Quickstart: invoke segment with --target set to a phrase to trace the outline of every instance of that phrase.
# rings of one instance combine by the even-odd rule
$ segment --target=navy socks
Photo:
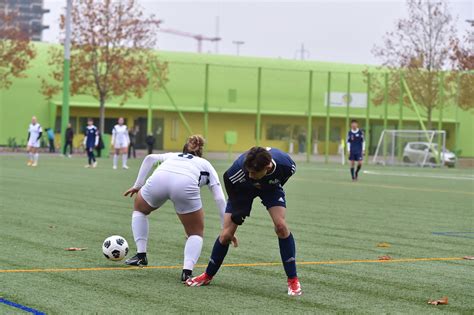
[[[297,277],[296,264],[296,251],[295,242],[292,233],[285,239],[279,238],[279,245],[281,257],[284,269],[288,278],[293,278]]]
[[[219,236],[216,240],[212,251],[210,260],[206,270],[206,272],[209,276],[213,277],[218,271],[224,260],[229,248],[229,245],[222,245],[219,240]]]

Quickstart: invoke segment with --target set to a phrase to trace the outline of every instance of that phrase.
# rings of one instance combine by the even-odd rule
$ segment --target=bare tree
[[[116,96],[122,105],[132,94],[141,98],[149,86],[150,63],[154,63],[161,77],[154,80],[154,86],[166,81],[167,73],[167,64],[159,62],[158,58],[152,50],[156,43],[156,33],[159,23],[153,16],[145,17],[141,8],[135,0],[73,0],[72,20],[73,30],[71,38],[71,95],[81,94],[92,95],[100,102],[100,132],[104,133],[105,106],[107,101]],[[43,78],[41,90],[46,97],[50,98],[61,90],[59,83],[63,80],[62,67],[62,50],[58,48],[51,48],[49,63],[53,70],[50,76],[56,83],[51,85],[51,81]],[[61,17],[61,30],[65,28],[65,16]]]
[[[449,10],[447,3],[443,0],[407,0],[408,17],[397,21],[395,30],[386,33],[383,40],[383,45],[373,47],[373,54],[382,60],[382,68],[390,72],[388,97],[390,103],[398,102],[400,94],[400,76],[402,75],[415,101],[424,112],[428,122],[427,127],[432,129],[432,111],[446,103],[446,98],[441,99],[439,78],[441,73],[449,64],[449,59],[452,48],[451,43],[456,39],[456,30],[454,26],[454,19]],[[381,81],[375,79],[373,83],[374,93],[373,101],[376,105],[384,102],[384,92]],[[445,79],[443,88],[448,92],[452,87],[452,80]],[[411,106],[408,97],[403,97],[404,106]]]
[[[17,78],[26,77],[25,73],[31,60],[36,56],[36,53],[33,45],[30,41],[28,34],[22,31],[16,21],[17,13],[13,12],[0,11],[0,89],[6,89],[11,86],[13,78]]]

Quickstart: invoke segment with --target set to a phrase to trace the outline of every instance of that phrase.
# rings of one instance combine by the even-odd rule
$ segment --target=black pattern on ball
[[[110,253],[112,254],[114,258],[120,258],[120,250],[114,250]]]
[[[129,250],[128,246],[126,249],[125,247],[125,256],[128,254]]]
[[[104,252],[104,256],[108,259],[110,259],[110,257],[106,254]]]
[[[117,244],[121,246],[124,244],[125,240],[121,238],[117,238],[119,239],[116,239]]]
[[[109,248],[111,244],[110,240],[106,240],[108,241],[105,241],[103,245],[105,248]]]

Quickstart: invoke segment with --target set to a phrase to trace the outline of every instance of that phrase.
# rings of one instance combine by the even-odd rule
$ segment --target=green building
[[[333,63],[170,52],[158,52],[162,59],[169,62],[169,81],[166,86],[176,106],[163,90],[152,92],[140,99],[131,97],[122,107],[117,100],[109,100],[106,106],[106,132],[110,132],[118,117],[124,117],[130,129],[135,125],[139,127],[138,146],[144,147],[148,117],[152,116],[152,130],[157,140],[156,149],[179,150],[188,132],[178,112],[183,114],[193,133],[201,133],[208,139],[208,151],[227,151],[227,146],[224,139],[225,131],[236,131],[238,138],[233,150],[242,151],[257,143],[289,150],[291,146],[298,151],[298,140],[303,134],[311,140],[311,152],[335,154],[348,129],[347,124],[348,119],[357,118],[366,133],[370,155],[374,151],[381,132],[384,128],[420,129],[419,119],[415,112],[408,107],[400,107],[398,103],[376,106],[368,102],[366,78],[363,73],[367,66]],[[44,128],[50,127],[59,132],[62,96],[58,95],[48,102],[40,92],[41,81],[39,77],[49,72],[47,64],[47,51],[49,44],[36,44],[38,54],[27,73],[27,78],[15,80],[10,89],[0,91],[0,145],[7,145],[13,137],[18,145],[26,145],[27,128],[32,115],[36,115]],[[451,150],[457,150],[464,157],[474,157],[474,112],[460,110],[451,101],[443,106],[442,129],[447,131],[447,147]],[[70,98],[70,120],[76,133],[75,146],[79,147],[82,140],[81,133],[87,117],[95,118],[98,125],[99,109],[98,101],[87,95],[78,95]],[[438,126],[439,112],[434,112],[434,126]],[[371,71],[376,76],[376,69],[372,67]]]

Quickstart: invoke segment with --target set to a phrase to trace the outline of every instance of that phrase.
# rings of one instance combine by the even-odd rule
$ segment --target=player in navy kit
[[[94,154],[94,148],[97,147],[99,140],[99,135],[97,127],[93,125],[93,121],[90,117],[87,122],[88,124],[86,127],[85,131],[84,146],[85,146],[88,157],[88,164],[84,167],[88,168],[93,167],[94,169],[97,165],[97,163]]]
[[[271,216],[279,242],[280,252],[283,266],[288,278],[288,294],[292,296],[301,295],[302,291],[297,275],[296,268],[295,242],[285,220],[286,207],[285,194],[283,187],[288,180],[296,171],[295,163],[288,154],[274,148],[254,147],[241,155],[225,173],[224,178],[225,187],[228,195],[228,199],[224,221],[224,226],[215,242],[206,272],[199,276],[187,280],[186,285],[191,286],[200,286],[209,284],[223,262],[231,242],[239,225],[242,225],[246,217],[250,216],[253,200],[259,197]]]
[[[348,133],[347,138],[347,146],[349,157],[349,159],[351,166],[350,170],[353,182],[357,180],[359,172],[362,166],[363,156],[365,153],[365,144],[364,135],[362,131],[358,128],[358,124],[357,120],[351,120],[351,129]],[[356,160],[358,165],[356,171],[354,168]]]

